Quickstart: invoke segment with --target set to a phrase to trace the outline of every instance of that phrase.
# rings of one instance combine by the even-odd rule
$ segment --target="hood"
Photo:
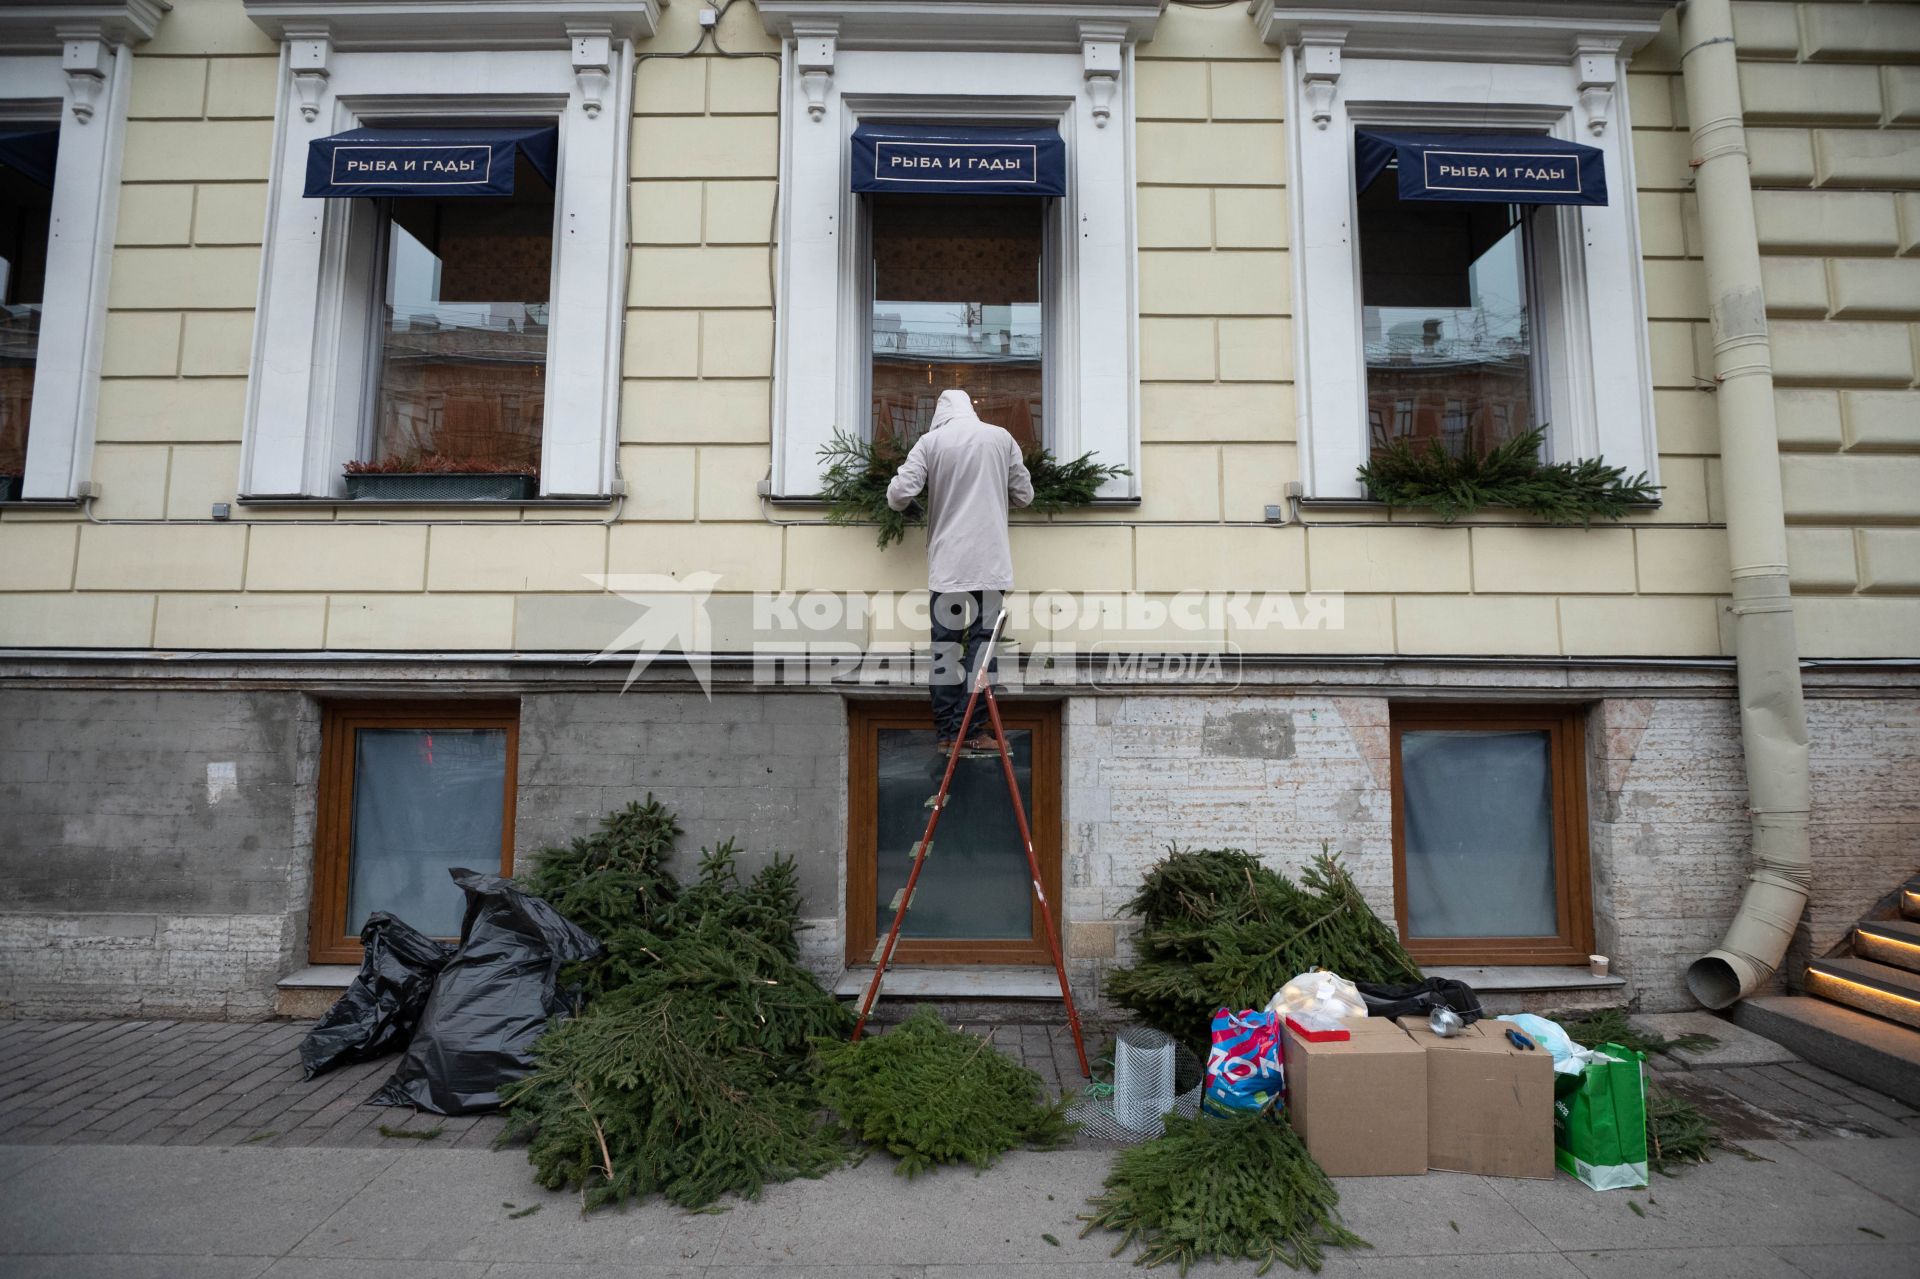
[[[959,389],[950,389],[942,392],[938,399],[929,430],[937,429],[951,421],[964,420],[978,420],[969,393]]]

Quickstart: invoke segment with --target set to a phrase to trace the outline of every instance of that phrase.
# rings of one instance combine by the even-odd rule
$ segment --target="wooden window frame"
[[[1394,705],[1391,709],[1391,770],[1394,909],[1403,944],[1412,958],[1422,965],[1586,965],[1594,943],[1588,846],[1583,710],[1579,706],[1438,704]],[[1552,823],[1555,851],[1556,935],[1531,937],[1414,938],[1409,935],[1405,851],[1405,811],[1402,781],[1402,735],[1408,731],[1546,731],[1549,735],[1553,802]]]
[[[846,961],[850,967],[869,967],[881,935],[877,926],[877,737],[880,729],[933,730],[930,708],[926,701],[854,700],[849,705],[848,833]],[[1009,701],[999,704],[1006,729],[1032,732],[1032,810],[1028,815],[1043,886],[1058,926],[1061,914],[1061,806],[1060,703],[1053,701]],[[1053,959],[1037,903],[1032,910],[1032,935],[1025,940],[899,939],[891,963],[931,965],[995,964],[1016,965],[1051,965]]]
[[[321,763],[316,824],[313,890],[309,915],[309,957],[312,964],[360,964],[363,952],[358,936],[346,932],[351,853],[356,734],[362,728],[443,729],[505,729],[506,746],[500,874],[512,874],[517,777],[519,706],[515,701],[457,702],[412,700],[326,703],[323,708]]]

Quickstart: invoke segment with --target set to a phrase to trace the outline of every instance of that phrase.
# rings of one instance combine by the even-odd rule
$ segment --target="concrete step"
[[[1824,1000],[1800,996],[1755,996],[1737,1003],[1728,1014],[1733,1023],[1784,1046],[1811,1063],[1920,1108],[1920,1032]]]
[[[1899,898],[1900,913],[1905,919],[1920,920],[1920,875],[1906,881],[1901,890]]]
[[[1856,957],[1920,974],[1920,922],[1903,919],[1865,922],[1856,926],[1852,941],[1852,949]]]
[[[316,1019],[324,1014],[343,994],[359,971],[355,965],[309,965],[281,978],[277,984],[274,1012],[277,1017],[299,1019]]]
[[[1805,989],[1808,994],[1852,1007],[1860,1011],[1920,1030],[1920,974],[1859,958],[1835,957],[1810,961],[1805,975]]]

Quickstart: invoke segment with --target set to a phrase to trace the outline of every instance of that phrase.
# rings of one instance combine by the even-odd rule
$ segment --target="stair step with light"
[[[1860,923],[1855,928],[1851,949],[1856,957],[1920,974],[1920,922],[1905,920],[1886,920]]]
[[[1920,974],[1859,958],[1835,957],[1811,961],[1806,970],[1805,987],[1809,994],[1914,1028],[1920,1028]]]
[[[1904,884],[1900,892],[1899,910],[1902,916],[1911,920],[1920,920],[1920,877],[1915,877]]]
[[[1913,1106],[1920,1107],[1920,1032],[1820,999],[1797,996],[1754,996],[1739,1002],[1727,1014],[1734,1024],[1772,1040],[1809,1062]]]

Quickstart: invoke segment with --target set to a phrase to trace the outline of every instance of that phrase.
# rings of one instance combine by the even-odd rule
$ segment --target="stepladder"
[[[951,797],[954,777],[962,759],[985,753],[968,750],[968,743],[982,719],[990,729],[1026,863],[1033,897],[1057,977],[1065,1013],[1083,1077],[1090,1077],[1081,1026],[1068,977],[1052,905],[1047,896],[1027,814],[1014,765],[1014,757],[991,678],[993,659],[1007,626],[1008,614],[1004,608],[999,611],[973,669],[968,674],[969,690],[961,729],[950,745],[937,792],[927,803],[929,814],[921,839],[911,848],[912,859],[906,882],[893,899],[891,924],[874,954],[874,970],[862,1000],[852,1039],[858,1041],[862,1036],[895,950],[944,812]]]

